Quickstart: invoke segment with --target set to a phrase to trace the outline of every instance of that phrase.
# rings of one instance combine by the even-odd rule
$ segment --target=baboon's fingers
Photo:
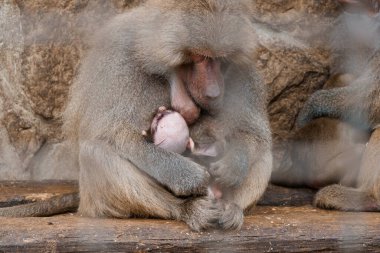
[[[299,113],[296,120],[296,126],[299,128],[301,128],[307,125],[310,121],[314,119],[314,115],[313,102],[312,100],[309,100],[304,106]]]
[[[299,113],[297,118],[296,121],[296,126],[300,128],[304,127],[305,126],[311,121],[315,118],[322,116],[323,116],[325,110],[326,105],[324,105],[324,101],[328,98],[324,96],[324,92],[322,90],[316,92],[308,99]]]
[[[203,197],[190,200],[185,206],[185,214],[183,219],[189,226],[192,230],[196,231],[200,231],[210,229],[237,230],[240,230],[244,220],[243,210],[235,204],[213,199],[208,197]]]

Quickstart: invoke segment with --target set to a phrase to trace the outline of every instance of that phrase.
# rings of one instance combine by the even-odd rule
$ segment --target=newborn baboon
[[[224,140],[217,140],[215,139],[206,146],[205,143],[199,144],[194,142],[189,133],[189,128],[184,118],[178,112],[166,109],[165,107],[160,107],[152,121],[151,128],[147,131],[143,131],[142,133],[146,138],[157,146],[166,150],[180,154],[185,154],[187,156],[195,158],[200,157],[209,157],[217,159],[223,156],[226,144]],[[201,127],[205,127],[204,123]]]
[[[193,149],[194,144],[192,140],[189,135],[189,129],[187,124],[184,118],[178,112],[166,109],[165,107],[160,107],[152,121],[150,129],[147,131],[144,130],[142,134],[147,137],[147,141],[152,141],[155,145],[168,151],[174,152],[179,154],[183,154],[187,149]]]
[[[271,140],[266,110],[266,91],[253,66],[256,37],[250,21],[250,0],[150,0],[141,6],[114,18],[98,33],[91,49],[82,63],[79,75],[73,87],[69,104],[65,113],[65,132],[77,147],[80,167],[80,202],[79,213],[95,217],[157,217],[184,221],[194,230],[212,228],[235,229],[242,225],[242,212],[253,206],[263,193],[269,180],[272,165]],[[190,97],[201,110],[200,117],[189,129],[196,128],[200,132],[218,135],[217,139],[228,140],[228,149],[223,157],[213,165],[213,173],[233,188],[222,202],[206,197],[210,175],[204,167],[178,154],[161,149],[150,143],[141,135],[141,131],[149,128],[153,115],[160,106],[171,107],[169,82],[172,86],[181,85],[187,89]],[[205,121],[219,127],[213,134]],[[209,91],[192,89],[194,87],[210,87]],[[228,169],[235,172],[224,174]]]

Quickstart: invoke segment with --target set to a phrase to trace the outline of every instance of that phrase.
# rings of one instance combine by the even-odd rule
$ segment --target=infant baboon
[[[379,1],[369,1],[341,0],[351,6],[350,10],[356,15],[343,17],[351,21],[339,25],[337,35],[334,41],[333,45],[343,57],[340,66],[349,65],[350,69],[357,77],[346,87],[317,91],[309,100],[301,111],[297,121],[298,125],[303,126],[314,118],[323,117],[337,118],[354,124],[365,130],[373,131],[368,144],[362,148],[357,146],[359,154],[363,151],[363,156],[360,164],[355,171],[348,164],[352,156],[345,156],[345,164],[348,168],[341,176],[348,176],[350,183],[346,184],[338,184],[325,187],[318,192],[315,199],[315,204],[320,207],[351,211],[380,211],[380,178],[379,174],[380,168],[379,158],[380,150],[379,136],[380,112],[380,39],[380,15],[373,15],[379,8]],[[329,183],[342,183],[336,180]],[[361,61],[357,62],[355,58]]]
[[[269,180],[272,165],[271,138],[266,109],[266,90],[254,67],[254,54],[257,39],[250,21],[251,0],[148,0],[141,6],[114,18],[98,33],[91,49],[82,63],[79,75],[71,91],[71,98],[65,113],[65,132],[77,148],[80,167],[80,203],[79,212],[84,215],[96,217],[157,217],[184,221],[194,230],[213,228],[238,229],[243,223],[243,210],[247,211],[256,203],[263,193]],[[178,88],[185,88],[192,103],[190,117],[177,108],[190,125],[190,133],[195,143],[206,144],[207,134],[218,140],[226,140],[228,146],[224,155],[210,167],[210,172],[203,166],[179,154],[162,149],[147,141],[141,134],[141,129],[148,129],[151,124],[152,114],[159,106],[176,107],[175,94]],[[207,196],[210,175],[214,178],[234,188],[220,202]],[[200,109],[199,117],[195,112]]]
[[[182,155],[187,150],[189,151],[191,156],[201,156],[219,158],[223,155],[226,144],[224,140],[216,140],[208,146],[196,144],[190,136],[188,126],[184,118],[178,112],[166,109],[166,107],[160,107],[157,113],[154,117],[149,131],[143,131],[142,134],[147,137],[148,140],[152,141],[155,145],[168,151],[174,152]]]
[[[143,135],[147,137],[157,146],[171,152],[182,154],[188,149],[193,149],[194,145],[193,141],[189,135],[189,129],[187,124],[184,118],[178,112],[166,109],[166,107],[160,107],[157,113],[154,117],[149,131],[143,131]]]

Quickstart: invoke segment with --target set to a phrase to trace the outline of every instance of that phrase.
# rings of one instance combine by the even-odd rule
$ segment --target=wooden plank
[[[25,204],[30,203],[41,200],[46,200],[56,196],[76,192],[78,192],[78,183],[75,181],[43,181],[39,182],[27,181],[0,181],[0,207],[7,207],[15,205]]]
[[[314,209],[310,205],[315,191],[306,189],[292,189],[270,185],[263,198],[259,203],[264,206],[257,207],[254,215],[247,217],[243,229],[238,232],[225,232],[215,231],[199,233],[191,232],[186,225],[180,222],[157,220],[143,220],[93,219],[81,217],[76,214],[71,214],[42,218],[0,218],[0,252],[126,252],[130,251],[138,252],[250,252],[254,250],[258,252],[268,251],[273,252],[285,251],[292,252],[336,251],[355,252],[380,252],[380,213],[347,213]],[[23,201],[36,201],[67,193],[78,192],[77,182],[48,181],[40,182],[25,182],[0,182],[0,206],[19,204]]]
[[[260,201],[259,201],[258,205],[267,206],[296,206],[311,205],[313,201],[314,196],[317,190],[308,189],[304,188],[289,188],[278,186],[273,185],[269,185],[264,195]]]
[[[41,200],[46,200],[55,196],[76,192],[79,190],[78,183],[75,181],[43,181],[39,182],[31,181],[0,181],[0,208],[5,207],[29,203]],[[308,189],[304,189],[288,188],[270,185],[259,204],[259,205],[270,206],[300,206],[313,203],[312,201],[315,191]]]
[[[97,219],[85,218],[71,214],[42,218],[0,218],[0,252],[146,252],[284,252],[309,252],[322,251],[335,252],[339,251],[350,252],[380,252],[380,213],[348,213],[333,211],[318,210],[308,206],[303,207],[258,207],[254,215],[246,218],[245,223],[241,231],[237,232],[226,232],[214,231],[199,233],[191,232],[186,225],[180,222],[157,220],[141,220]]]

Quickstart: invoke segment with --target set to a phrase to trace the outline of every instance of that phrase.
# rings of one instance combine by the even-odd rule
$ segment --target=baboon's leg
[[[80,153],[80,164],[81,168],[80,183],[80,194],[81,200],[79,212],[85,215],[96,217],[100,216],[125,218],[130,217],[155,217],[159,218],[181,220],[185,222],[194,230],[200,230],[222,226],[228,229],[232,229],[237,228],[232,225],[226,224],[230,221],[221,219],[226,211],[225,205],[207,197],[201,197],[185,199],[178,198],[168,191],[147,175],[142,172],[131,163],[124,159],[114,152],[110,146],[97,142],[85,142],[81,144]]]
[[[380,129],[374,131],[366,148],[358,176],[358,184],[356,188],[345,187],[340,185],[331,185],[320,190],[315,197],[315,205],[319,207],[349,211],[380,211]]]

